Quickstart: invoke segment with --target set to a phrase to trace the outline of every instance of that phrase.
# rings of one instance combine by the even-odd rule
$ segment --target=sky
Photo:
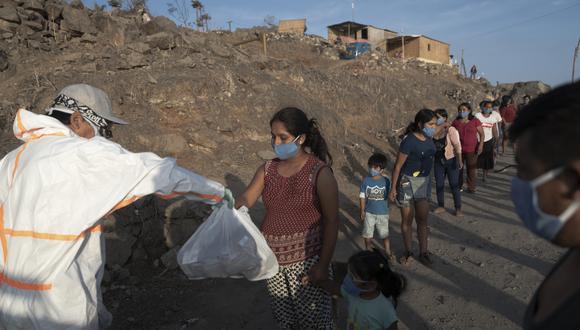
[[[451,52],[458,60],[463,49],[465,63],[468,71],[472,64],[476,64],[480,73],[493,83],[540,80],[554,86],[570,82],[574,49],[580,37],[580,0],[355,0],[354,21],[389,29],[405,34],[422,34],[451,44]],[[205,0],[201,0],[211,18],[210,29],[227,28],[230,19],[233,28],[263,25],[267,15],[277,19],[307,18],[308,33],[327,37],[326,26],[353,19],[352,0]],[[182,2],[189,4],[190,0],[148,0],[151,14],[169,16],[167,2]],[[580,80],[580,61],[579,57],[575,77]],[[106,0],[95,0],[105,4]]]

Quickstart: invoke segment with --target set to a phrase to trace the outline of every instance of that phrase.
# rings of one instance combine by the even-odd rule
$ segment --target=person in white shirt
[[[485,100],[480,105],[482,111],[474,116],[482,123],[484,134],[484,144],[483,151],[478,158],[478,168],[483,169],[483,180],[485,183],[489,170],[493,170],[495,163],[496,152],[495,149],[496,144],[499,139],[499,125],[502,121],[501,115],[497,111],[493,111],[493,102]]]

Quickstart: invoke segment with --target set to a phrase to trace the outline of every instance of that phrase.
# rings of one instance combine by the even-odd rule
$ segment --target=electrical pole
[[[401,38],[402,38],[402,58],[404,61],[405,57],[405,38],[404,33]]]
[[[580,39],[579,37],[577,45],[574,52],[573,60],[572,73],[572,77],[571,82],[574,83],[575,77],[575,70],[576,62],[578,55],[580,47]]]
[[[352,0],[352,20],[354,23],[355,13],[355,0]]]
[[[405,58],[405,37],[403,28],[401,28],[401,37],[402,43],[401,41],[402,51],[402,60],[406,59]]]
[[[467,75],[464,59],[464,49],[462,49],[461,52],[461,67],[463,71],[463,74],[466,78],[467,76]]]

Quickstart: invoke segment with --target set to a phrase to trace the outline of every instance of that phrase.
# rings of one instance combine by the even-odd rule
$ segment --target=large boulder
[[[152,19],[152,20],[142,25],[141,30],[147,35],[153,35],[158,33],[163,32],[177,33],[178,29],[176,23],[166,17],[159,16]]]
[[[0,9],[0,20],[2,20],[8,22],[19,24],[21,21],[20,17],[17,12],[16,7],[9,5],[7,5],[1,8]]]
[[[62,12],[63,19],[61,23],[61,29],[70,33],[77,36],[81,36],[86,33],[94,34],[97,32],[96,29],[92,24],[90,19],[86,11],[66,6],[63,9],[63,14]]]
[[[171,49],[176,47],[175,36],[173,33],[165,32],[160,32],[149,36],[144,40],[151,48],[158,48],[162,50],[166,50]]]
[[[23,5],[22,7],[25,9],[29,10],[34,11],[40,14],[44,17],[47,17],[47,13],[45,9],[44,2],[45,1],[33,0],[26,0]]]
[[[98,31],[101,32],[101,37],[105,40],[110,44],[116,47],[121,47],[125,45],[127,39],[125,26],[122,21],[119,21],[118,18],[100,13],[100,14],[95,15],[94,19],[95,21],[95,25]]]

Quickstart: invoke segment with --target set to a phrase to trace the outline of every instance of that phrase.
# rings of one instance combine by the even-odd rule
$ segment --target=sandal
[[[427,267],[431,268],[433,264],[433,262],[430,257],[428,251],[427,253],[423,253],[419,255],[419,261],[424,265]]]
[[[396,262],[396,256],[392,253],[391,253],[387,255],[387,258],[390,264],[391,264],[395,262]]]
[[[413,254],[412,252],[405,252],[403,256],[400,257],[399,262],[400,264],[404,265],[408,265],[412,262],[412,258]]]

